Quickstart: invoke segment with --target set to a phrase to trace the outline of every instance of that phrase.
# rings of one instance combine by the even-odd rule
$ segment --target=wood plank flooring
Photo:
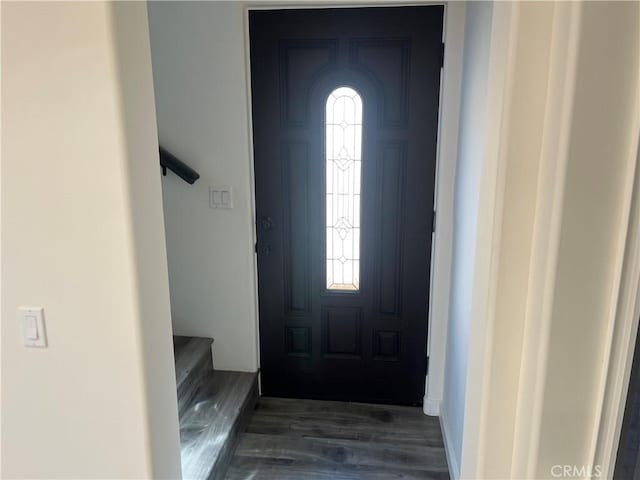
[[[449,478],[445,453],[438,418],[424,416],[420,408],[339,402],[261,397],[246,430],[242,435],[227,473],[227,480],[261,479],[266,480],[328,480],[445,479]]]

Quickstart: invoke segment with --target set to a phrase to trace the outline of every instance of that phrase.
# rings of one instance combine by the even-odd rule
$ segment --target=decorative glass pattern
[[[330,94],[326,103],[326,287],[330,290],[340,290],[357,291],[360,287],[360,214],[362,139],[362,101],[360,96],[354,89],[347,87],[339,87]]]

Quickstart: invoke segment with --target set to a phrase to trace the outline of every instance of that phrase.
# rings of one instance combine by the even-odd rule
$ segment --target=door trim
[[[429,356],[429,374],[425,379],[424,413],[430,415],[439,416],[444,384],[445,349],[447,332],[452,249],[451,244],[453,225],[453,192],[455,180],[455,167],[458,137],[458,122],[462,73],[463,45],[465,8],[463,3],[416,1],[393,2],[387,1],[331,0],[308,3],[302,0],[263,2],[254,1],[245,3],[243,19],[245,39],[245,65],[247,92],[247,115],[249,132],[253,131],[251,88],[250,40],[249,29],[249,12],[253,10],[299,9],[316,8],[351,8],[444,5],[443,41],[448,45],[441,74],[436,163],[435,195],[434,204],[443,213],[436,216],[436,226],[432,244],[430,287],[430,302],[428,316],[428,330],[427,349]],[[251,190],[251,219],[254,245],[257,240],[256,217],[254,153],[253,136],[248,139],[250,183],[254,186]],[[257,256],[254,255],[253,263],[254,273],[256,348],[259,372],[260,366],[260,346],[257,271]]]
[[[437,142],[435,194],[434,207],[437,212],[435,222],[435,230],[432,241],[430,297],[427,353],[429,357],[429,370],[426,380],[423,410],[426,415],[439,416],[444,387],[444,377],[448,323],[453,248],[453,222],[455,179],[458,139],[464,41],[465,2],[451,2],[445,4],[443,33],[446,53],[441,74],[440,106]]]
[[[621,235],[621,246],[618,253],[617,266],[620,282],[618,293],[611,298],[610,317],[607,347],[609,352],[606,358],[607,368],[603,369],[606,378],[602,379],[600,420],[595,433],[592,448],[592,465],[601,465],[603,478],[613,478],[625,410],[640,315],[640,167],[640,117],[636,115],[636,138],[629,154],[629,178],[634,178],[633,172],[635,168],[635,181],[633,189],[628,188],[625,194],[625,204],[630,205],[627,235]],[[636,111],[640,113],[640,95],[636,97]]]

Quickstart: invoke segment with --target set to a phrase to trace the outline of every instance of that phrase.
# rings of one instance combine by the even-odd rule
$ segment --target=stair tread
[[[205,479],[214,477],[223,470],[233,454],[239,431],[239,425],[244,421],[257,396],[257,373],[222,371],[216,370],[204,377],[196,394],[180,419],[181,452],[182,460],[182,475],[184,479]]]
[[[203,337],[174,336],[174,350],[176,378],[176,383],[178,390],[188,377],[190,373],[199,363],[202,358],[206,355],[211,355],[211,346],[214,339]]]

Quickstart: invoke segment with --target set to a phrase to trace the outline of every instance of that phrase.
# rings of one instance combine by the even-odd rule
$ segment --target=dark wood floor
[[[246,431],[242,434],[226,478],[230,480],[251,479],[288,480],[332,480],[438,479],[449,478],[445,453],[438,418],[424,416],[420,408],[308,400],[286,399],[261,397]]]

